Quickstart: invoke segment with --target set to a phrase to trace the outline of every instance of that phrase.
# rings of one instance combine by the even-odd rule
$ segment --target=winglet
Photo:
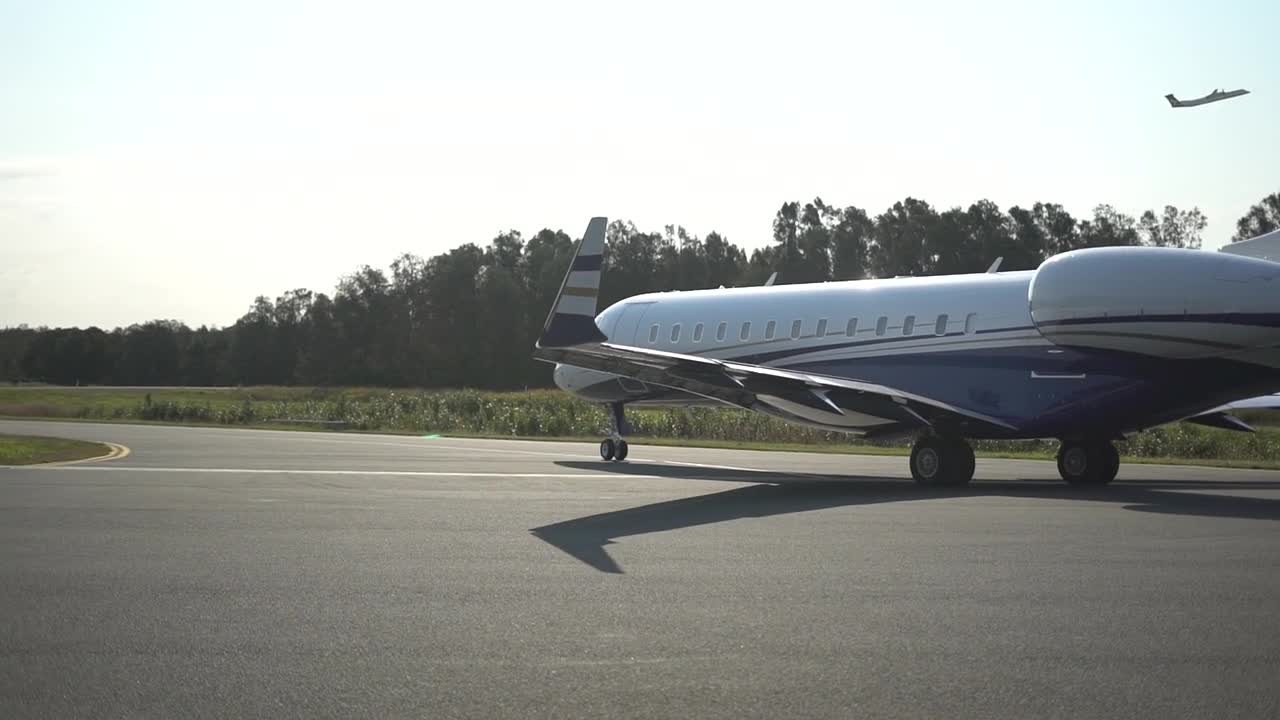
[[[607,219],[603,217],[596,217],[591,219],[584,235],[577,245],[573,259],[537,343],[538,348],[565,347],[593,342],[602,342],[607,339],[595,324],[596,309],[600,280]]]
[[[1165,97],[1168,101],[1172,107],[1181,107],[1182,103],[1172,94],[1167,94]]]

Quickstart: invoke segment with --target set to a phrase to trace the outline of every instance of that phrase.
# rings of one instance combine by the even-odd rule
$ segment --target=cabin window
[[[720,322],[717,328],[716,337],[716,342],[721,342],[725,340],[727,333],[727,322]]]
[[[965,327],[964,332],[967,334],[972,334],[976,332],[976,321],[977,313],[970,313],[966,316],[965,323]]]
[[[773,339],[775,335],[776,329],[776,321],[770,320],[766,325],[765,333],[764,338],[767,340]]]
[[[887,324],[888,320],[887,316],[881,316],[878,318],[875,332],[877,336],[883,336],[887,329]]]
[[[904,318],[902,329],[902,335],[907,336],[913,334],[915,319],[915,315],[909,315]]]
[[[935,326],[935,335],[942,336],[946,334],[948,321],[948,314],[941,314],[937,319]]]
[[[751,324],[748,320],[742,324],[740,331],[740,340],[744,341],[748,340],[750,336]]]
[[[822,318],[817,321],[815,336],[819,337],[823,337],[826,335],[827,325],[828,322],[826,318]]]
[[[851,337],[855,335],[857,331],[858,321],[857,317],[853,317],[848,320],[846,327],[846,335]]]
[[[659,331],[659,324],[653,324],[650,329],[649,336],[649,343],[656,343],[658,337]]]
[[[791,328],[791,339],[798,339],[801,335],[803,324],[802,320],[797,319],[793,321]]]
[[[671,331],[670,336],[670,340],[672,343],[676,343],[679,341],[681,330],[681,325],[677,323],[673,325]]]
[[[696,323],[693,333],[693,343],[700,343],[702,340],[704,329],[703,323]]]

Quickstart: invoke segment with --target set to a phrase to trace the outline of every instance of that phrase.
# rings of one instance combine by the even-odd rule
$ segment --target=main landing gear
[[[1063,440],[1057,456],[1057,464],[1060,475],[1068,483],[1075,486],[1103,486],[1109,484],[1116,477],[1120,463],[1118,451],[1111,442],[1103,440]]]
[[[628,444],[623,436],[630,433],[631,429],[626,419],[622,403],[618,402],[609,404],[610,424],[609,430],[610,436],[600,443],[600,454],[602,459],[606,461],[624,461],[628,454]]]
[[[917,440],[912,449],[910,464],[912,476],[916,483],[923,486],[964,486],[972,479],[975,467],[974,453],[970,445],[964,439],[935,436],[926,436]]]

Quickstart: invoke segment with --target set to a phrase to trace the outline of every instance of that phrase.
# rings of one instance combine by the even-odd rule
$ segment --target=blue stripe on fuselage
[[[1277,385],[1276,373],[1265,368],[1227,360],[1170,360],[1120,353],[1026,346],[852,358],[781,365],[789,369],[873,382],[995,417],[1019,428],[1019,437],[1054,437],[1086,432],[1117,432],[1149,427],[1218,403],[1245,396],[1273,391]],[[1032,378],[1032,372],[1042,375],[1075,377]]]
[[[1037,323],[1041,327],[1096,324],[1133,323],[1203,323],[1260,326],[1265,327],[1280,327],[1280,314],[1274,313],[1204,313],[1200,314],[1163,314],[1068,318]]]

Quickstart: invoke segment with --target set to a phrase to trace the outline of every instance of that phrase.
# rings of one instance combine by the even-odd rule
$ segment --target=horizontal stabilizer
[[[584,235],[577,245],[573,260],[566,274],[537,344],[538,348],[558,348],[607,340],[595,324],[607,220],[603,217],[592,218]]]

